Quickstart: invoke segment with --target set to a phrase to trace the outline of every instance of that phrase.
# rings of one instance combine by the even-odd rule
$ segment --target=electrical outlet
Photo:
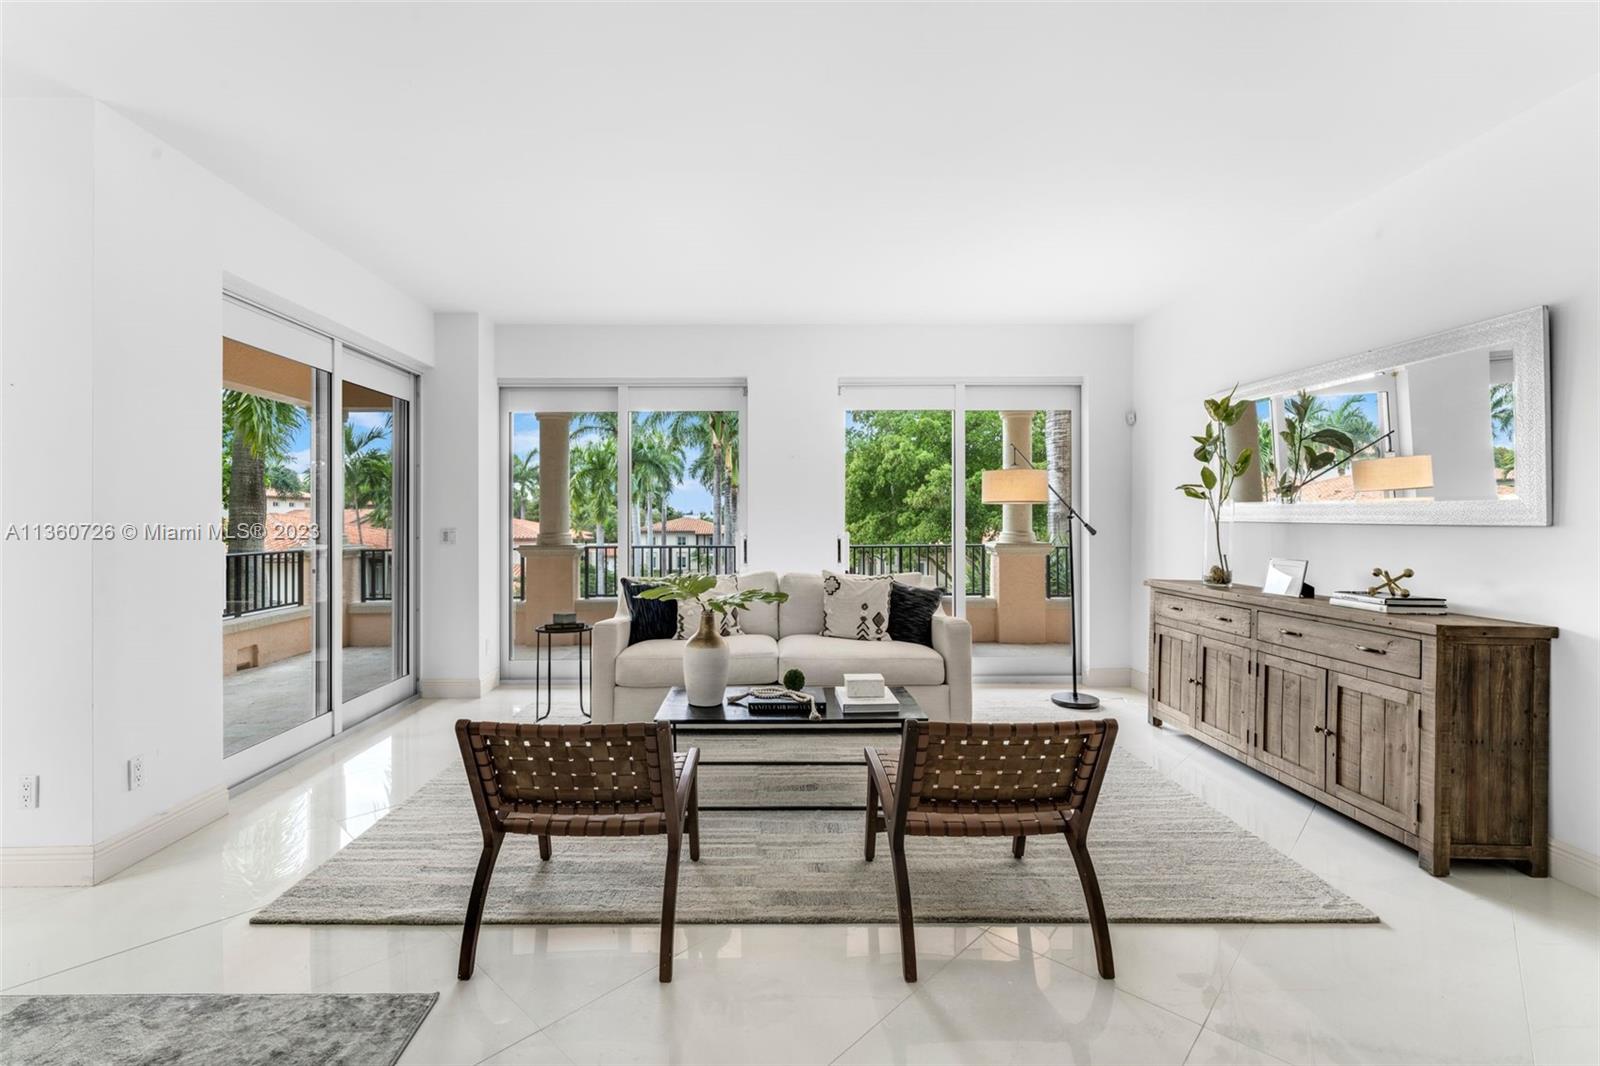
[[[39,806],[40,788],[40,780],[38,775],[27,775],[22,779],[21,796],[21,803],[22,809],[35,809]]]
[[[145,782],[145,775],[142,755],[136,755],[128,761],[128,787],[130,791],[142,788]]]

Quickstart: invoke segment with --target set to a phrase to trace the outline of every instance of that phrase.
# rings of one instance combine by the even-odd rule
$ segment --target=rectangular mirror
[[[1252,401],[1239,423],[1229,429],[1231,453],[1248,446],[1256,456],[1231,493],[1236,521],[1472,525],[1546,525],[1550,524],[1547,308],[1541,306],[1239,387],[1237,397]]]

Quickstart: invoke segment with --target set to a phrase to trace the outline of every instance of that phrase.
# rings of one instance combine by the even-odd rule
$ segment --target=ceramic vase
[[[720,634],[717,618],[710,609],[702,609],[699,628],[684,648],[683,663],[684,681],[689,704],[693,706],[720,706],[724,701],[729,677],[730,648]]]

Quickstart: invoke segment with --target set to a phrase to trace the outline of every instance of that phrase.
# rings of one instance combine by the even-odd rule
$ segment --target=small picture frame
[[[1263,593],[1296,598],[1301,597],[1308,564],[1306,560],[1274,558],[1269,561],[1262,587]]]

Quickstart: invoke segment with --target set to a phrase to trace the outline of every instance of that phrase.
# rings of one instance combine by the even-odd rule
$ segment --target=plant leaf
[[[1215,489],[1217,482],[1217,476],[1214,470],[1210,466],[1201,467],[1201,481],[1207,490]]]

